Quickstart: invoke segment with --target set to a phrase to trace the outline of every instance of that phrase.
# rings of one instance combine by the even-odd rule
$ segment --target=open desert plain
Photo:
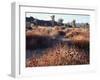
[[[80,24],[80,26],[77,24],[76,23],[74,19],[72,22],[72,24],[64,24],[60,19],[58,23],[52,19],[51,21],[47,21],[39,20],[35,19],[34,21],[33,17],[30,17],[26,19],[27,24],[26,25],[26,58],[26,67],[31,67],[48,66],[53,66],[70,65],[79,65],[88,64],[90,63],[89,58],[90,54],[89,51],[90,47],[89,46],[90,42],[90,38],[89,33],[90,35],[89,26],[90,28],[89,23]]]

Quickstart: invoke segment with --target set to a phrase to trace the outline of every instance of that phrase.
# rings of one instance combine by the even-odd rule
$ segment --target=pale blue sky
[[[88,15],[81,15],[67,14],[55,14],[41,13],[26,13],[26,17],[30,17],[31,16],[38,19],[45,20],[51,20],[51,17],[49,16],[55,15],[55,21],[58,21],[59,18],[61,18],[65,21],[62,21],[65,23],[72,22],[73,19],[76,20],[76,23],[89,23],[90,19],[90,16]]]

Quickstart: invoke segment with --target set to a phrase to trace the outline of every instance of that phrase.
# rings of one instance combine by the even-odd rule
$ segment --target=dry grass
[[[58,36],[59,36],[59,32],[61,31],[66,32],[64,31],[63,31],[61,27],[58,27],[56,26],[52,28],[42,27],[33,28],[33,29],[26,32],[26,36],[35,36],[33,35],[42,36],[47,36],[54,37],[55,35],[55,37]]]
[[[49,46],[49,47],[45,49],[41,52],[41,55],[38,55],[33,49],[33,55],[29,58],[26,59],[26,65],[27,67],[44,66],[48,66],[65,65],[72,65],[85,64],[89,64],[89,29],[79,28],[68,28],[64,29],[55,27],[53,28],[47,29],[49,28],[39,28],[39,27],[34,29],[30,31],[27,31],[26,34],[26,38],[30,39],[29,40],[27,44],[28,44],[29,48],[34,47],[34,45],[39,45],[43,46],[46,45]],[[71,41],[67,42],[60,41],[56,43],[52,43],[52,40],[60,35],[63,34],[65,38],[69,39]],[[51,46],[48,45],[53,44],[52,46]],[[28,54],[27,52],[26,54]],[[37,37],[34,37],[35,36]],[[39,43],[40,42],[42,43]],[[72,44],[69,44],[70,43]]]
[[[74,46],[69,48],[69,47],[63,44],[60,43],[58,44],[52,48],[49,48],[42,52],[43,54],[44,55],[37,57],[39,58],[35,57],[36,55],[36,53],[34,54],[32,58],[27,59],[26,67],[27,65],[27,67],[40,66],[48,66],[63,65],[73,65],[78,64],[76,65],[81,64],[89,64],[89,57],[88,59],[89,55],[88,56],[84,50],[80,50],[74,47]]]
[[[79,48],[83,48],[89,51],[89,29],[85,28],[86,29],[82,28],[77,28],[70,30],[68,33],[67,32],[65,37],[71,39],[72,43],[79,47]]]

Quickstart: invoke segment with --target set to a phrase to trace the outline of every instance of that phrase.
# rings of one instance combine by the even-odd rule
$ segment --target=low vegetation
[[[37,26],[39,27],[35,27],[30,30],[27,30],[26,32],[26,66],[28,67],[45,66],[50,66],[67,65],[74,65],[85,64],[89,64],[89,28],[64,28],[56,26],[54,27],[45,27]],[[27,57],[27,55],[28,55],[30,56]]]

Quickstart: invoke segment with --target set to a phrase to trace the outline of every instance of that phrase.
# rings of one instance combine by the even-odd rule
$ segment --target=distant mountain
[[[60,26],[73,27],[72,23],[73,24],[72,22],[68,23],[60,23],[56,21],[51,22],[53,21],[51,20],[42,20],[32,17],[26,17],[26,27],[30,27],[31,25],[31,24],[39,26],[47,26],[45,27],[49,26],[53,26],[51,25],[54,24],[54,26]],[[87,23],[75,23],[76,27],[81,27],[88,26],[89,28],[89,24]]]
[[[26,22],[30,22],[32,24],[42,26],[52,26],[52,20],[41,20],[31,17],[26,17]],[[54,23],[53,21],[54,25],[58,25],[59,26],[58,22],[54,21]],[[60,24],[63,25],[65,24]]]

